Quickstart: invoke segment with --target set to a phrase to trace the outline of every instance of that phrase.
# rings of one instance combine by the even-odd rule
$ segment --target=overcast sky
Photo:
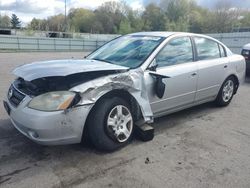
[[[23,23],[30,22],[33,17],[40,18],[46,18],[46,17],[61,13],[64,13],[64,0],[0,0],[0,11],[1,15],[10,15],[14,13],[20,18]],[[233,7],[250,8],[250,0],[196,0],[199,5],[209,8],[213,8],[218,1],[228,1]],[[67,0],[67,9],[79,7],[88,8],[94,9],[102,4],[102,3],[111,0]],[[161,0],[124,0],[134,9],[138,9],[143,8],[143,6],[151,2],[158,2]],[[113,0],[116,1],[121,1],[119,0]]]

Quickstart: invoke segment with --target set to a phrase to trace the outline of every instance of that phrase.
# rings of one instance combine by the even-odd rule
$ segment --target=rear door
[[[226,73],[228,66],[228,59],[224,56],[226,56],[225,51],[222,45],[221,45],[215,41],[212,40],[204,37],[193,37],[194,42],[196,47],[197,57],[198,73],[199,77],[198,78],[197,91],[195,99],[196,102],[216,97],[218,93],[224,78],[225,78]]]

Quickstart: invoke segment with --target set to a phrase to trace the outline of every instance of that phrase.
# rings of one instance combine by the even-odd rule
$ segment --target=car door
[[[194,103],[197,81],[197,66],[195,62],[193,62],[193,52],[192,43],[189,37],[185,37],[180,37],[171,39],[156,56],[149,69],[145,73],[145,77],[147,89],[148,94],[152,110],[155,116],[160,115],[166,114],[171,111],[177,108],[180,108],[186,105]],[[164,93],[162,97],[157,96],[156,89],[156,84],[157,78],[162,77],[162,81],[165,85]],[[157,65],[156,71],[151,69]]]
[[[193,37],[196,48],[197,53],[197,57],[198,73],[199,77],[197,87],[197,91],[195,99],[196,102],[200,102],[204,100],[207,100],[212,99],[216,97],[218,93],[222,83],[223,83],[228,66],[228,60],[225,56],[225,52],[223,47],[215,41],[212,40],[207,38],[201,37]]]

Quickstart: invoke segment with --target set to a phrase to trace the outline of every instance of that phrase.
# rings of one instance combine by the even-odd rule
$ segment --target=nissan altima
[[[42,62],[36,62],[18,67],[12,72],[16,77],[8,90],[4,106],[15,128],[30,139],[40,144],[52,145],[80,143],[86,135],[97,149],[112,151],[128,144],[132,138],[135,125],[146,123],[153,123],[154,118],[162,116],[200,104],[213,101],[219,106],[227,106],[231,101],[245,77],[246,65],[243,56],[234,54],[222,43],[208,36],[189,33],[165,32],[140,32],[119,37],[109,42],[93,52],[83,59],[79,60],[58,60]]]

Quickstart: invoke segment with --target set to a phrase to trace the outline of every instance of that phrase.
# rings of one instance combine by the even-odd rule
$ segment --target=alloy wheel
[[[228,80],[224,85],[222,92],[222,97],[224,102],[227,102],[232,98],[234,90],[234,82],[232,80]]]
[[[133,119],[129,109],[126,107],[122,105],[117,105],[111,110],[108,116],[107,123],[107,128],[114,134],[112,135],[118,142],[122,143],[125,142],[130,138],[133,128]]]

